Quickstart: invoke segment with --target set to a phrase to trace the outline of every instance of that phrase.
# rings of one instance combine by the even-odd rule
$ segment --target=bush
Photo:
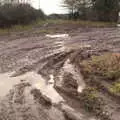
[[[0,27],[9,27],[13,25],[20,24],[28,24],[32,22],[33,21],[34,21],[39,18],[42,19],[46,18],[45,17],[44,13],[40,10],[37,10],[32,7],[28,4],[18,4],[14,5],[10,4],[7,4],[0,6]]]

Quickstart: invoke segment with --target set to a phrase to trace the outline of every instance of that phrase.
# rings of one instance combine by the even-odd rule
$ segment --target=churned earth
[[[53,25],[45,24],[44,26],[40,26],[35,27],[31,30],[22,32],[14,32],[4,35],[0,35],[0,120],[120,120],[120,100],[119,94],[117,97],[110,95],[104,87],[107,83],[103,81],[96,82],[96,80],[87,81],[86,76],[83,72],[82,68],[80,63],[88,59],[92,56],[99,56],[105,53],[120,54],[120,27],[85,27],[73,24],[67,24],[61,25],[57,24]],[[99,86],[98,84],[102,85],[98,88],[102,91],[92,90],[97,88],[93,86]],[[120,63],[120,58],[117,63]],[[94,91],[95,93],[96,96],[94,96]],[[92,84],[91,86],[90,81]],[[100,102],[103,101],[104,103]]]

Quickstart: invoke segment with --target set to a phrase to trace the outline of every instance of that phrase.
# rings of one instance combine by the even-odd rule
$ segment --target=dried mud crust
[[[69,36],[64,38],[51,38],[44,36],[46,35],[38,32],[40,32],[38,28],[30,33],[24,33],[24,37],[19,34],[8,36],[0,36],[0,73],[15,71],[14,72],[11,77],[18,77],[27,73],[34,71],[39,74],[45,79],[48,85],[51,73],[54,77],[54,87],[57,91],[64,99],[65,101],[58,104],[53,104],[50,98],[43,94],[40,90],[36,88],[32,88],[32,84],[26,80],[21,82],[13,87],[5,97],[1,97],[0,104],[0,120],[55,120],[59,118],[59,120],[118,120],[120,111],[119,105],[119,100],[117,100],[105,90],[106,86],[103,86],[104,82],[92,78],[91,76],[86,79],[86,77],[83,73],[83,69],[80,63],[84,60],[87,60],[91,58],[91,56],[99,56],[106,52],[120,52],[120,28],[79,28],[81,27],[67,25],[62,27],[56,26],[47,26],[42,29],[56,29],[56,33],[63,33],[65,32],[69,34]],[[81,89],[82,93],[79,93],[79,86]],[[97,118],[93,116],[99,117]]]

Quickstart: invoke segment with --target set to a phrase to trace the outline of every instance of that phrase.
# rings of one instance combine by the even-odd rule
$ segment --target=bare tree
[[[81,13],[85,13],[86,12],[86,8],[89,8],[91,5],[91,0],[64,0],[64,7],[67,7],[70,12],[70,13],[72,16],[73,18],[76,13],[79,14],[81,11]]]

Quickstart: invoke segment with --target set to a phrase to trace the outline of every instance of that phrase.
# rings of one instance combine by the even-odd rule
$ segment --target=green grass
[[[106,22],[101,22],[97,21],[99,22],[95,21],[90,21],[76,20],[47,20],[48,23],[52,23],[57,24],[57,23],[62,24],[76,24],[90,27],[103,27],[112,26],[116,26],[116,23]]]
[[[26,31],[32,29],[32,25],[24,25],[26,26],[20,25],[16,25],[10,28],[3,28],[5,29],[1,28],[0,29],[0,35],[7,34],[12,33],[10,32],[15,32]]]
[[[75,20],[65,20],[59,19],[55,20],[51,19],[48,19],[44,21],[39,20],[38,19],[37,24],[41,25],[46,23],[49,24],[55,24],[53,25],[57,24],[61,24],[62,25],[66,24],[69,25],[67,24],[74,25],[86,26],[91,27],[109,27],[107,26],[111,27],[115,27],[116,25],[116,23],[107,22],[103,22],[91,21]]]
[[[110,92],[114,94],[119,94],[120,96],[120,82],[115,82],[110,89]]]
[[[44,21],[42,20],[38,20],[30,24],[26,25],[15,25],[9,28],[0,28],[0,35],[7,34],[14,32],[18,32],[30,30],[34,27],[39,26],[41,26],[45,24],[46,23],[45,19]]]
[[[104,108],[105,104],[103,99],[99,96],[97,90],[94,88],[89,87],[83,90],[85,91],[82,92],[80,97],[83,104],[83,108],[84,107],[86,111],[94,113],[98,118],[102,118],[102,120],[111,120],[107,111],[104,110]]]
[[[16,25],[10,28],[3,28],[5,29],[0,28],[0,35],[5,34],[11,33],[12,32],[16,32],[29,30],[33,28],[34,27],[38,27],[42,26],[46,24],[51,25],[57,25],[57,24],[62,26],[67,25],[78,25],[82,27],[84,26],[85,27],[106,27],[111,26],[109,27],[114,26],[116,26],[116,23],[112,23],[98,22],[87,21],[75,20],[77,21],[71,20],[60,20],[62,19],[55,20],[50,19],[46,20],[38,20],[35,22],[29,25]],[[40,30],[41,33],[51,33],[51,31],[43,30],[44,31]]]
[[[96,92],[97,91],[93,88],[87,87],[89,88],[84,89],[84,90],[81,94],[81,98],[83,102],[84,100],[83,104],[84,102],[84,107],[87,111],[91,111],[89,112],[95,111],[96,104],[95,104],[98,98]],[[98,103],[97,104],[98,106]]]
[[[44,35],[44,33],[47,34],[55,34],[56,32],[56,30],[54,29],[41,29],[40,28],[39,33],[43,33]]]
[[[103,22],[99,22],[93,21],[95,22],[91,21],[84,21],[78,20],[76,21],[68,21],[68,23],[77,24],[90,27],[103,27],[112,26],[116,26],[116,23]]]

